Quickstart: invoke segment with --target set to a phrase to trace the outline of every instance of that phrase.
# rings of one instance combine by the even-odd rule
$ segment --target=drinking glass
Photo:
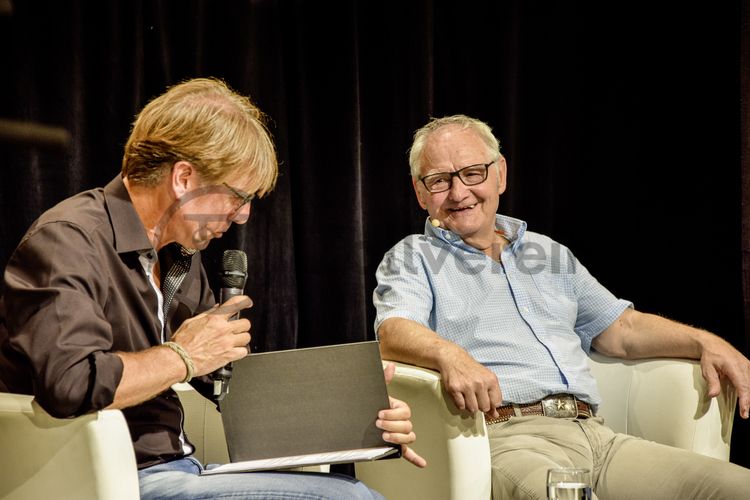
[[[548,470],[547,479],[548,500],[591,500],[591,475],[589,469],[579,468],[554,468]]]

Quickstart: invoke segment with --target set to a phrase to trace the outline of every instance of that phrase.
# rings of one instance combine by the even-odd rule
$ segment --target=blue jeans
[[[257,472],[222,474],[200,476],[203,466],[191,456],[177,460],[152,466],[138,471],[141,500],[254,499],[337,500],[385,500],[381,495],[355,479],[341,474],[333,474],[298,472]]]

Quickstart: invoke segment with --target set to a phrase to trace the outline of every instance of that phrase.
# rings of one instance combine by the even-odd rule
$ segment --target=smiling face
[[[467,186],[457,177],[453,176],[450,190],[438,193],[430,193],[419,179],[413,179],[414,188],[420,205],[427,210],[431,218],[439,220],[442,227],[450,230],[460,236],[467,244],[483,250],[493,243],[495,236],[495,217],[499,204],[499,196],[506,188],[506,166],[504,158],[501,156],[489,167],[487,179],[478,185]],[[496,160],[487,145],[474,130],[454,125],[447,125],[437,129],[427,138],[422,156],[420,177],[441,172],[454,172],[471,165],[484,164]]]

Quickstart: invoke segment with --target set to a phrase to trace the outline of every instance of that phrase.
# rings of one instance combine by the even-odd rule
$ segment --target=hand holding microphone
[[[243,294],[247,276],[247,257],[244,251],[236,250],[225,250],[223,255],[220,273],[221,286],[219,296],[219,302],[222,304],[233,297],[238,296]],[[228,386],[232,371],[232,365],[230,363],[210,374],[214,384],[214,395],[220,402],[225,397],[229,390]],[[239,311],[229,318],[231,320],[239,318]]]

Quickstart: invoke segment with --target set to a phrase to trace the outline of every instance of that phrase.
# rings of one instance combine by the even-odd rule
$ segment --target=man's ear
[[[412,178],[412,184],[418,201],[421,207],[426,210],[427,206],[425,196],[426,196],[422,189],[420,189],[419,183],[416,179]]]
[[[502,194],[506,190],[507,184],[507,165],[504,157],[501,154],[497,161],[498,177],[498,195]]]
[[[179,199],[192,189],[197,186],[197,172],[195,169],[189,162],[180,160],[174,164],[170,173],[170,182],[171,188],[176,198]]]

